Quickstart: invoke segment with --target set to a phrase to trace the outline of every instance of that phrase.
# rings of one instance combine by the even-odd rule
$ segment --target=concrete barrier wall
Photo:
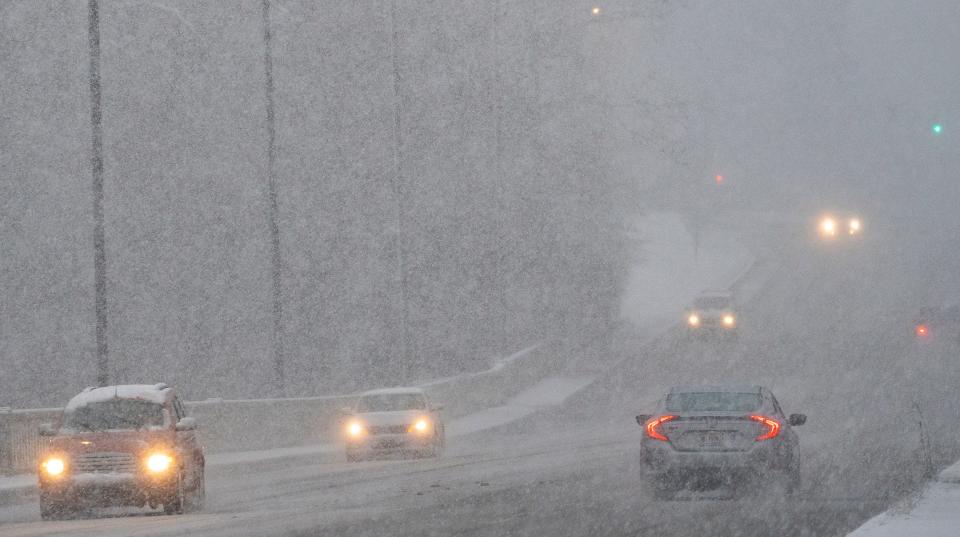
[[[212,399],[185,403],[188,413],[198,419],[200,437],[208,453],[269,449],[338,441],[343,416],[341,409],[352,405],[358,394],[346,394],[318,397],[241,400]],[[558,369],[556,345],[535,344],[496,362],[487,370],[419,383],[434,403],[444,406],[443,414],[446,420],[502,404],[510,397]],[[33,471],[44,441],[36,432],[41,424],[58,422],[62,409],[0,410],[0,473],[16,473]]]

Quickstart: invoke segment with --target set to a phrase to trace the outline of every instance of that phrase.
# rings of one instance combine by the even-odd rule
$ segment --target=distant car
[[[686,322],[689,333],[697,335],[717,334],[729,336],[736,335],[739,322],[734,306],[733,295],[728,291],[707,291],[700,294],[686,313]]]
[[[864,235],[864,222],[858,215],[851,213],[829,213],[821,216],[817,222],[817,232],[820,238],[825,241],[833,241],[857,239]]]
[[[347,461],[355,461],[374,456],[392,453],[410,454],[417,456],[439,456],[445,444],[445,427],[440,415],[442,407],[432,404],[421,388],[391,388],[369,391],[361,394],[353,407],[345,410],[348,416],[344,430]]]
[[[660,404],[655,414],[637,416],[637,422],[644,428],[640,452],[641,467],[656,497],[667,500],[684,488],[716,488],[730,484],[734,489],[745,486],[761,486],[769,482],[781,483],[787,492],[793,492],[800,484],[800,455],[798,438],[791,427],[805,424],[806,416],[801,414],[785,416],[771,390],[758,386],[680,386],[672,388]]]
[[[195,434],[196,418],[188,417],[173,389],[164,384],[151,385],[122,385],[87,389],[70,400],[64,410],[58,428],[44,427],[39,433],[50,438],[49,444],[40,457],[38,471],[41,515],[43,519],[63,518],[85,508],[113,506],[161,507],[168,515],[201,508],[205,494],[205,460],[203,450]]]
[[[960,343],[960,304],[939,308],[927,307],[920,310],[914,319],[912,329],[914,335],[918,342],[940,341],[941,342],[952,341]]]

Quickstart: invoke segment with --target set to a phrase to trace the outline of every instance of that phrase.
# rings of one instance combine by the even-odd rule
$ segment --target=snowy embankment
[[[851,537],[903,537],[912,536],[935,537],[955,537],[960,534],[960,512],[957,508],[960,503],[960,461],[940,472],[936,480],[932,482],[918,495],[909,496],[887,511],[876,516],[847,536]]]

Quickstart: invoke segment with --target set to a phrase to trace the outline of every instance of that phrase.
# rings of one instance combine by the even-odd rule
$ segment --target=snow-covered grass
[[[960,534],[960,512],[957,508],[960,503],[960,461],[942,471],[936,481],[932,482],[920,493],[919,497],[912,496],[905,499],[887,511],[871,519],[848,535],[852,537],[906,537],[910,536],[937,537],[955,537]]]

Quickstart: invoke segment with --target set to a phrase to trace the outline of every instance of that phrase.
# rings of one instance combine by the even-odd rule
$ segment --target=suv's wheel
[[[67,517],[69,510],[65,504],[52,501],[47,498],[43,495],[40,496],[40,512],[42,520],[61,520]]]
[[[168,515],[179,514],[184,513],[185,497],[183,474],[181,470],[177,477],[177,481],[174,493],[163,504],[164,513]]]
[[[204,466],[200,466],[199,470],[194,482],[194,487],[187,499],[185,509],[190,512],[200,511],[203,507],[205,500],[205,471]]]

